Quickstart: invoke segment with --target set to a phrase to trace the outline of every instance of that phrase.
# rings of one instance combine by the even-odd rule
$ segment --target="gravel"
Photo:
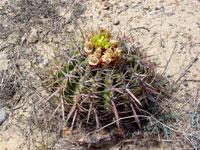
[[[72,22],[72,17],[70,16],[69,15],[66,19],[66,24],[68,24]]]
[[[120,22],[118,18],[114,18],[113,21],[114,26],[115,25],[119,25]]]

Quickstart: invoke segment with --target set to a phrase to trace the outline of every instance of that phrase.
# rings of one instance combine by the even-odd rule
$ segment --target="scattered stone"
[[[186,75],[189,75],[191,73],[189,69],[186,73]]]
[[[112,5],[108,2],[105,2],[104,5],[103,9],[106,10],[108,10],[111,6]]]
[[[145,10],[149,10],[151,8],[149,6],[145,6],[141,9]]]
[[[99,14],[101,14],[101,10],[99,8],[98,13]]]
[[[155,11],[156,10],[164,9],[164,7],[155,7]]]
[[[37,42],[39,37],[38,34],[38,30],[36,29],[32,29],[30,34],[27,40],[27,41],[29,44],[32,43],[30,44],[35,43]]]
[[[105,18],[110,18],[110,14],[108,13],[106,13],[102,16]]]
[[[186,88],[188,85],[188,84],[185,80],[184,83],[183,83]]]
[[[171,78],[171,75],[167,75],[167,78]]]
[[[112,21],[114,25],[117,25],[121,22],[117,19],[119,18],[114,18]]]
[[[7,113],[5,109],[6,108],[2,108],[1,110],[0,108],[0,125],[4,124],[3,123],[7,118]]]
[[[45,66],[47,66],[49,62],[47,61],[49,60],[43,60],[42,64]]]
[[[68,24],[72,22],[72,18],[73,17],[69,16],[67,17],[66,18],[66,24]]]
[[[123,10],[119,9],[117,10],[117,14],[119,14],[123,12],[121,11]]]
[[[21,45],[23,45],[27,39],[28,36],[26,32],[21,39]]]
[[[122,3],[121,1],[118,5],[121,7],[125,6],[124,5],[123,1]]]
[[[168,12],[170,13],[164,13],[167,14],[165,15],[169,17],[175,15],[175,13],[173,12]]]
[[[131,7],[134,8],[138,6],[138,4],[137,3],[133,3]]]
[[[73,12],[72,13],[74,17],[78,17],[79,16],[85,11],[86,7],[81,4],[83,3],[76,3],[73,7]]]
[[[158,13],[156,12],[158,11],[154,10],[150,12],[150,15],[154,15]]]
[[[122,7],[122,11],[126,11],[129,7],[129,6],[130,5],[126,4]]]

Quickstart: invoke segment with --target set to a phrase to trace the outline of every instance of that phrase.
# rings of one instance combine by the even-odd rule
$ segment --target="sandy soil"
[[[70,32],[76,30],[76,34],[81,34],[77,27],[77,22],[84,32],[90,29],[95,29],[99,27],[111,28],[114,33],[121,33],[127,35],[132,35],[135,40],[141,43],[146,52],[155,63],[159,65],[157,72],[162,73],[172,82],[178,81],[179,89],[175,96],[178,99],[173,106],[178,109],[188,112],[192,114],[195,109],[198,108],[197,104],[199,104],[200,100],[197,95],[200,79],[200,59],[199,61],[200,53],[200,0],[189,1],[191,0],[150,0],[146,1],[136,0],[110,0],[106,1],[100,0],[90,0],[86,1],[79,1],[80,5],[77,11],[78,17],[71,21],[69,21],[70,16],[72,16],[73,12],[69,7],[56,6],[56,10],[59,16],[62,16],[66,20],[65,28]],[[37,24],[30,27],[21,39],[26,38],[28,43],[35,43],[25,49],[31,53],[34,49],[41,56],[42,60],[38,65],[42,65],[52,57],[52,52],[56,49],[63,48],[59,44],[59,42],[64,43],[69,40],[60,38],[66,33],[56,34],[49,34],[45,40],[40,37],[33,30],[41,30],[43,26],[51,24],[51,20],[43,19],[43,25]],[[7,150],[25,149],[28,144],[23,142],[27,139],[16,127],[16,123],[13,123],[15,119],[9,118],[0,129],[0,149]],[[11,64],[11,60],[9,59],[7,50],[4,46],[12,42],[12,38],[15,38],[15,33],[10,35],[7,39],[0,39],[0,71],[4,70]],[[176,142],[167,143],[164,140],[160,147],[150,147],[145,149],[182,149],[181,144]],[[190,120],[185,120],[176,124],[176,127],[182,131],[189,131],[193,133],[192,128],[188,129]],[[129,144],[123,147],[122,150],[129,149],[138,148],[138,146],[134,144]],[[25,112],[20,110],[15,111],[15,115],[20,115]],[[5,0],[0,2],[0,9],[5,4]],[[27,65],[28,61],[23,57],[23,62]],[[5,27],[7,27],[5,23],[0,22]],[[183,124],[184,122],[188,122],[188,124]],[[117,22],[118,25],[113,25]],[[39,41],[36,41],[38,37]]]

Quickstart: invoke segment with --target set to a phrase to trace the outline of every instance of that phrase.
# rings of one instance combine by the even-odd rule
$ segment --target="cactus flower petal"
[[[88,53],[91,53],[93,50],[93,46],[92,42],[90,42],[86,41],[84,44],[84,51]]]
[[[108,43],[110,43],[110,47],[112,47],[116,48],[118,46],[118,42],[116,40],[112,40]]]
[[[121,51],[118,47],[115,51],[115,55],[116,57],[120,57],[122,52],[122,49]]]
[[[96,57],[98,56],[96,56],[92,54],[88,56],[88,61],[89,65],[95,66],[98,65],[99,61],[100,60]]]
[[[99,46],[94,53],[95,56],[99,58],[102,56],[102,50]]]
[[[106,63],[107,64],[111,63],[112,59],[112,55],[108,54],[110,53],[105,53],[102,57],[102,61]]]

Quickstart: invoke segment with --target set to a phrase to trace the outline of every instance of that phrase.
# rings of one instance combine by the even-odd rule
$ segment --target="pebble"
[[[145,10],[149,10],[151,8],[148,6],[141,6],[141,9]]]
[[[121,11],[123,10],[119,9],[117,10],[117,14],[119,14],[123,12]]]
[[[104,5],[103,9],[106,10],[108,10],[110,8],[111,4],[109,2],[105,2]]]
[[[36,29],[32,29],[30,34],[27,40],[28,43],[36,43],[37,42],[39,37],[38,34],[38,30]]]
[[[129,9],[129,5],[127,4],[125,4],[122,8],[123,11],[127,11],[125,10]]]
[[[101,14],[101,10],[99,8],[98,13],[99,14]]]
[[[185,80],[183,84],[186,88],[188,85],[188,84]]]
[[[175,15],[175,13],[173,12],[168,12],[170,13],[164,13],[167,14],[165,15],[169,17]]]
[[[158,11],[154,10],[150,12],[150,15],[154,15],[158,13],[156,12]]]
[[[138,6],[138,4],[137,3],[133,3],[131,7],[134,8]]]
[[[70,16],[69,15],[66,19],[66,24],[68,24],[72,22],[72,17]]]
[[[7,118],[7,113],[5,109],[6,108],[2,108],[1,110],[0,108],[0,125],[4,124],[3,123]]]
[[[118,25],[120,23],[118,19],[119,18],[114,18],[112,21],[114,25]]]
[[[45,66],[47,66],[49,62],[47,61],[49,60],[45,60],[41,63]]]
[[[171,75],[167,75],[167,78],[171,78]]]

